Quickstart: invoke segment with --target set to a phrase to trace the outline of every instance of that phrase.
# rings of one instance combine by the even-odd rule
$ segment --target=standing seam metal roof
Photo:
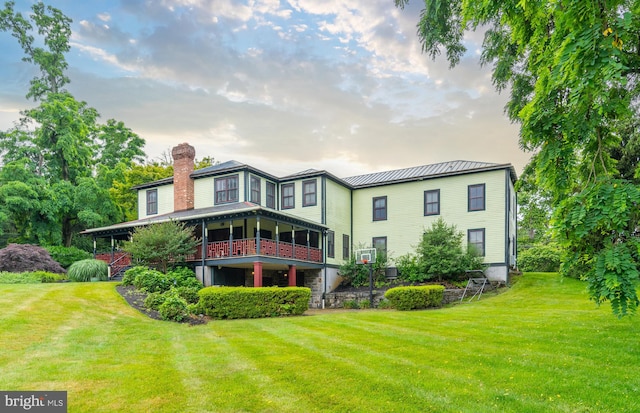
[[[403,181],[440,176],[452,175],[502,167],[507,168],[512,168],[510,165],[493,163],[458,160],[447,162],[420,166],[394,170],[373,173],[343,178],[343,180],[354,187],[359,187],[375,185],[400,181]],[[511,173],[515,178],[515,170]]]

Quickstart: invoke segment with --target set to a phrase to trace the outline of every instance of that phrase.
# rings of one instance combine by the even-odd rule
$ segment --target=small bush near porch
[[[249,288],[241,287],[208,287],[199,291],[200,300],[198,306],[199,311],[208,316],[219,319],[258,318],[297,315],[302,315],[308,308],[311,292],[310,288],[300,287],[287,287],[283,288],[277,287]]]

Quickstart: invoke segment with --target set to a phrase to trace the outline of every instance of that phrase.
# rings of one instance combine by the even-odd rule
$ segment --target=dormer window
[[[153,215],[158,213],[158,200],[157,189],[151,189],[146,191],[146,214],[149,215]]]

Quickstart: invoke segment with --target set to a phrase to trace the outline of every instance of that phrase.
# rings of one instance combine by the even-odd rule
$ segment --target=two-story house
[[[390,270],[394,271],[393,258],[414,251],[424,230],[440,217],[466,235],[466,241],[478,249],[488,267],[486,274],[492,280],[507,282],[509,268],[515,267],[516,214],[515,169],[509,164],[456,161],[342,178],[325,171],[309,170],[283,177],[277,177],[246,164],[230,161],[194,171],[195,150],[187,143],[173,148],[174,176],[138,186],[138,220],[84,231],[95,238],[110,238],[113,251],[118,243],[127,240],[135,227],[171,220],[182,221],[193,227],[202,244],[189,260],[204,285],[237,285],[258,287],[270,285],[309,286],[312,290],[312,306],[320,305],[323,293],[332,291],[340,281],[338,270],[358,246],[374,247],[388,253]]]

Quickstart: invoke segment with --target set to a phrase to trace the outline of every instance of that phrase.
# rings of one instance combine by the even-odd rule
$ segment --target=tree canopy
[[[17,39],[24,53],[23,61],[35,65],[41,73],[31,80],[26,96],[38,103],[34,108],[22,111],[22,118],[14,128],[0,133],[0,154],[3,166],[0,177],[3,188],[0,192],[0,228],[12,241],[37,242],[43,245],[71,245],[74,235],[79,231],[88,227],[111,224],[122,220],[122,213],[109,196],[109,190],[114,180],[123,179],[123,166],[144,159],[144,141],[121,122],[109,120],[104,124],[98,123],[99,113],[85,102],[78,101],[64,88],[70,81],[65,72],[69,68],[64,55],[70,50],[71,20],[59,10],[40,2],[33,4],[30,15],[24,16],[14,9],[15,2],[7,2],[0,12],[0,31],[8,32]]]
[[[629,171],[638,176],[637,136],[640,59],[640,0],[585,1],[581,0],[551,0],[508,2],[500,0],[424,0],[424,7],[417,25],[423,51],[434,59],[444,51],[451,66],[455,66],[466,52],[465,35],[468,31],[485,30],[480,63],[493,67],[492,78],[497,90],[511,93],[506,112],[510,119],[520,125],[519,141],[522,148],[535,153],[532,161],[536,184],[549,193],[553,209],[552,228],[556,238],[568,252],[562,271],[580,270],[589,282],[590,297],[597,303],[609,300],[615,315],[634,313],[639,303],[635,288],[638,284],[639,244],[636,232],[639,227],[637,187]],[[396,6],[403,7],[410,0],[395,0]]]

